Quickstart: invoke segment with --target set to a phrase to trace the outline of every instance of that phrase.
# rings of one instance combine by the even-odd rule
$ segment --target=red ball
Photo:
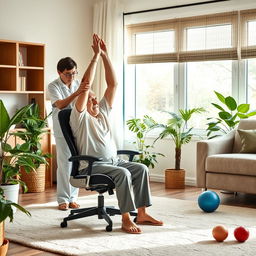
[[[219,226],[215,226],[212,231],[212,234],[216,241],[221,242],[225,240],[228,236],[228,230],[226,229],[227,228],[221,225],[217,225]]]
[[[244,242],[248,239],[249,235],[249,230],[241,226],[239,227],[237,227],[234,231],[234,235],[237,241],[240,242]]]

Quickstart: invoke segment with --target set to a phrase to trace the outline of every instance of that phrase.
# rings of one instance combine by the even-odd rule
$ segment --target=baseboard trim
[[[150,174],[150,181],[157,182],[165,183],[163,182],[165,182],[165,178],[164,175],[154,174]],[[185,184],[189,186],[196,186],[196,180],[195,178],[187,177],[189,178],[185,178]]]

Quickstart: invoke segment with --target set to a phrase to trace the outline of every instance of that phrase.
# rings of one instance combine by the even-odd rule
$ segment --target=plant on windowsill
[[[135,118],[127,120],[126,123],[128,127],[129,130],[136,134],[136,141],[133,142],[133,144],[136,144],[136,149],[141,153],[138,157],[134,159],[134,161],[145,164],[147,167],[154,168],[156,163],[157,163],[157,159],[155,159],[159,156],[164,156],[163,154],[150,151],[155,147],[152,145],[146,144],[145,142],[148,132],[155,128],[157,124],[153,118],[147,115],[144,115],[144,117],[140,119],[141,118]]]
[[[28,188],[28,192],[43,192],[45,189],[45,176],[47,161],[51,156],[49,153],[44,153],[42,149],[41,141],[44,134],[49,132],[47,129],[47,119],[51,114],[44,118],[40,118],[40,112],[38,104],[34,103],[30,109],[26,113],[21,121],[21,126],[24,127],[13,134],[20,138],[28,148],[30,152],[39,157],[32,159],[33,164],[35,168],[31,170],[31,168],[25,166],[25,167],[21,169],[21,180],[25,182]]]
[[[164,139],[162,138],[170,137],[173,141],[175,145],[175,169],[165,169],[165,184],[166,188],[185,188],[185,170],[180,168],[181,158],[181,151],[182,145],[189,143],[194,135],[192,126],[191,129],[187,127],[188,122],[194,113],[198,113],[199,114],[205,111],[203,108],[195,108],[191,109],[185,110],[180,109],[178,114],[173,112],[163,111],[167,113],[172,117],[168,119],[166,124],[159,124],[156,126],[161,128],[161,131],[159,135],[156,139],[155,142],[159,139]]]
[[[213,106],[219,110],[217,118],[213,117],[207,118],[207,120],[211,121],[207,123],[208,128],[207,129],[207,135],[208,139],[210,139],[227,133],[236,128],[240,120],[241,119],[245,119],[256,115],[256,111],[249,111],[250,109],[250,104],[240,104],[238,105],[236,101],[233,97],[230,96],[226,97],[221,94],[221,93],[214,91],[214,92],[219,100],[223,107],[220,105],[216,103],[211,103]]]

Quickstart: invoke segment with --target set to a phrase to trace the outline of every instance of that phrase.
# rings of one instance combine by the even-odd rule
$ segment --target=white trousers
[[[68,160],[71,156],[71,154],[67,144],[64,138],[65,137],[55,137],[56,144],[57,162],[57,200],[58,204],[74,202],[78,201],[77,200],[79,189],[72,186],[69,181],[71,172],[72,163]]]

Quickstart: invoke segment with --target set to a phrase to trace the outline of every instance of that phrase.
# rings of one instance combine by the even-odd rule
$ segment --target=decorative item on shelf
[[[32,169],[25,166],[21,168],[21,180],[26,183],[29,192],[43,192],[45,189],[45,176],[47,161],[51,156],[49,153],[44,153],[41,144],[41,140],[43,135],[48,132],[47,127],[47,119],[50,115],[43,119],[40,117],[40,113],[39,108],[37,104],[35,104],[35,99],[31,99],[32,106],[26,113],[23,118],[21,122],[23,129],[17,131],[13,134],[20,138],[25,143],[21,145],[26,145],[31,153],[40,157],[32,159],[33,165],[36,167]]]
[[[21,52],[19,50],[19,66],[24,66],[23,57]]]
[[[224,107],[216,103],[211,103],[213,106],[219,110],[217,119],[212,117],[206,119],[211,122],[208,122],[207,135],[208,139],[210,139],[227,133],[234,129],[238,124],[240,120],[241,119],[245,119],[256,115],[256,111],[255,110],[250,112],[250,104],[242,104],[238,105],[236,101],[233,97],[229,96],[228,97],[224,97],[221,93],[214,91],[217,97]],[[214,133],[214,135],[211,134]],[[227,110],[224,109],[226,108]]]
[[[26,76],[20,76],[19,79],[19,90],[22,91],[26,91]]]
[[[195,113],[201,113],[205,111],[203,108],[194,108],[192,109],[184,110],[180,109],[178,114],[171,112],[163,111],[170,114],[171,118],[167,120],[167,124],[158,124],[157,127],[160,127],[162,130],[158,137],[156,138],[155,143],[158,139],[162,139],[169,136],[175,144],[175,169],[165,169],[165,188],[185,188],[185,170],[180,168],[181,158],[181,151],[182,145],[186,144],[190,142],[194,134],[192,131],[193,128],[187,128],[187,124],[191,117]]]
[[[130,119],[126,121],[127,127],[128,125],[129,130],[136,134],[136,141],[132,143],[136,144],[136,149],[141,153],[138,157],[134,159],[135,162],[139,162],[144,164],[148,167],[154,168],[155,166],[157,156],[164,156],[163,154],[150,151],[155,147],[153,145],[149,145],[145,143],[147,133],[154,129],[157,124],[153,118],[147,115],[143,115],[145,116],[141,119],[137,118]]]

